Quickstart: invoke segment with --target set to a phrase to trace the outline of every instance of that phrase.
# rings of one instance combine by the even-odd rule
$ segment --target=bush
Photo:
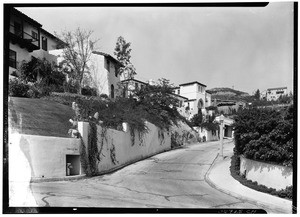
[[[97,96],[97,89],[96,88],[92,88],[88,86],[82,88],[82,93],[81,91],[82,95],[93,96]]]
[[[64,92],[75,93],[77,93],[79,88],[79,85],[77,81],[75,80],[70,79],[69,81],[65,81],[63,84]]]
[[[64,93],[52,92],[47,96],[43,97],[48,100],[54,101],[65,105],[71,106],[73,102],[75,102],[80,98],[85,99],[89,99],[87,98],[89,97],[78,94],[72,93]]]
[[[29,90],[29,85],[19,79],[9,80],[9,96],[20,97],[28,97],[27,91]]]
[[[240,111],[236,117],[234,126],[235,132],[235,150],[236,154],[243,154],[247,158],[257,160],[275,162],[287,166],[292,166],[293,158],[293,137],[294,133],[293,126],[293,104],[289,108],[280,111],[269,109],[260,109],[254,108]]]

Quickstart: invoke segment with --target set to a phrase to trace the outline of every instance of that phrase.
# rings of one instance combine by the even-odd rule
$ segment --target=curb
[[[215,184],[209,177],[210,174],[212,170],[215,165],[216,161],[219,156],[219,154],[217,154],[217,155],[210,167],[206,173],[204,177],[204,179],[209,185],[217,190],[222,192],[235,198],[244,201],[242,202],[247,202],[261,207],[266,209],[270,209],[281,212],[286,213],[286,210],[276,207],[270,207],[267,205],[260,202],[259,202],[252,200],[254,199],[248,198],[239,194],[234,193],[226,189],[220,187]],[[246,185],[245,187],[247,187]],[[251,190],[253,190],[252,188]],[[287,214],[289,214],[288,212]]]

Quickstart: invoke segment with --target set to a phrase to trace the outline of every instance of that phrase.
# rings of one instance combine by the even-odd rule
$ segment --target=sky
[[[144,81],[151,79],[167,78],[175,85],[195,81],[205,84],[208,89],[219,87],[229,87],[252,94],[258,89],[262,91],[275,87],[288,87],[288,92],[293,90],[293,34],[294,29],[293,18],[293,2],[271,2],[268,6],[260,8],[252,7],[248,8],[236,7],[144,7],[79,7],[67,8],[42,7],[36,8],[28,7],[16,8],[42,24],[44,29],[52,33],[68,30],[74,30],[78,27],[88,30],[94,30],[93,37],[99,39],[98,50],[113,55],[118,36],[123,36],[127,42],[131,42],[131,60],[137,71],[137,78]]]

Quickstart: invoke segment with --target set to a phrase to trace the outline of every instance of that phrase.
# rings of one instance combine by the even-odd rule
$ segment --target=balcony
[[[11,40],[12,44],[18,44],[21,48],[25,48],[30,52],[32,52],[34,50],[38,50],[40,49],[40,45],[39,34],[35,37],[25,32],[21,29],[17,28],[13,25],[10,25],[9,35]]]

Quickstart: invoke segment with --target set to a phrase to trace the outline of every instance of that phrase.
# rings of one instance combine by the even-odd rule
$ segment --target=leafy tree
[[[117,40],[115,50],[114,55],[116,55],[117,59],[122,65],[123,66],[119,68],[119,74],[123,74],[125,79],[133,78],[136,73],[135,67],[133,65],[130,60],[131,57],[130,52],[131,54],[131,49],[130,47],[131,43],[126,41],[122,36],[119,36]]]
[[[141,88],[137,89],[133,91],[133,97],[137,99],[137,106],[141,108],[146,111],[145,119],[150,121],[158,127],[168,129],[173,123],[176,124],[178,120],[181,116],[177,110],[178,105],[179,103],[177,98],[173,94],[173,88],[174,88],[172,84],[170,84],[169,80],[163,78],[158,80],[158,84],[152,85],[146,85]]]
[[[83,78],[85,73],[88,73],[88,63],[98,40],[91,39],[93,31],[89,30],[83,30],[78,28],[74,31],[62,31],[61,36],[57,35],[68,45],[63,49],[63,55],[64,60],[61,64],[69,70],[66,70],[73,79],[76,79],[79,84],[78,87],[77,93],[81,94]]]
[[[198,112],[198,113],[194,115],[191,119],[192,120],[190,120],[194,127],[195,126],[199,126],[201,125],[203,121],[203,118],[202,113],[200,108]]]
[[[257,89],[254,95],[254,97],[256,100],[260,100],[260,91],[261,90]]]

